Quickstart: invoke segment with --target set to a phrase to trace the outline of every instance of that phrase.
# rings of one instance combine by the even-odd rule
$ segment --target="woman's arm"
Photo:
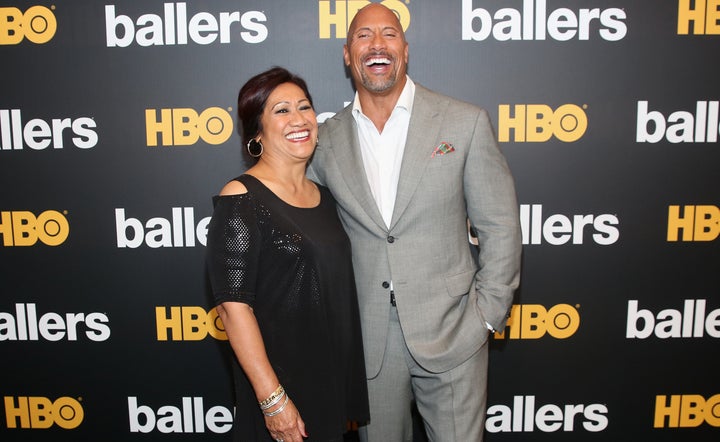
[[[222,321],[234,354],[249,380],[255,392],[258,402],[263,401],[273,394],[280,383],[268,359],[261,333],[252,309],[248,304],[237,302],[223,302],[216,307]],[[266,416],[280,409],[284,403],[284,399],[264,411],[266,426],[274,439],[286,442],[302,442],[302,438],[307,436],[304,423],[292,400],[288,400],[283,410],[273,416]],[[288,396],[293,392],[287,391]]]

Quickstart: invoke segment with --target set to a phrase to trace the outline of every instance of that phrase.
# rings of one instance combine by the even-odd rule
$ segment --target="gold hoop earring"
[[[263,144],[259,141],[253,138],[246,144],[247,151],[250,156],[254,158],[258,158],[264,153],[264,148]]]

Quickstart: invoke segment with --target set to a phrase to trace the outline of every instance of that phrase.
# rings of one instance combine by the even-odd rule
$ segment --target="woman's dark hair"
[[[238,115],[242,128],[241,134],[243,147],[262,130],[261,119],[266,102],[270,94],[280,85],[284,83],[291,83],[297,85],[304,93],[312,106],[312,100],[305,81],[300,77],[281,67],[274,67],[253,77],[246,82],[240,90],[238,97]]]

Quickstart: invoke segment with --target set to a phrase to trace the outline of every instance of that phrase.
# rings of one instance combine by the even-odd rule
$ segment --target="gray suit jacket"
[[[307,175],[328,187],[338,202],[341,219],[351,239],[355,274],[358,289],[368,378],[375,377],[382,363],[390,306],[389,281],[393,283],[399,317],[407,345],[417,362],[428,371],[442,372],[458,366],[485,344],[489,336],[486,321],[496,329],[503,329],[519,279],[521,241],[514,184],[505,160],[500,152],[486,111],[417,85],[391,225],[386,227],[371,193],[364,170],[351,104],[321,125],[318,145]],[[473,259],[468,238],[468,218],[476,233],[480,244],[479,263]],[[434,149],[443,142],[453,145],[455,151],[433,155]]]

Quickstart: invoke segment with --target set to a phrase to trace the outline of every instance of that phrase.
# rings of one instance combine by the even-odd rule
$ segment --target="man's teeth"
[[[297,132],[291,133],[286,136],[287,139],[296,139],[305,138],[309,136],[309,131],[303,131],[301,132]]]
[[[366,66],[369,66],[373,64],[386,64],[386,65],[390,64],[390,59],[388,58],[383,57],[380,57],[376,58],[371,58],[366,61]]]

